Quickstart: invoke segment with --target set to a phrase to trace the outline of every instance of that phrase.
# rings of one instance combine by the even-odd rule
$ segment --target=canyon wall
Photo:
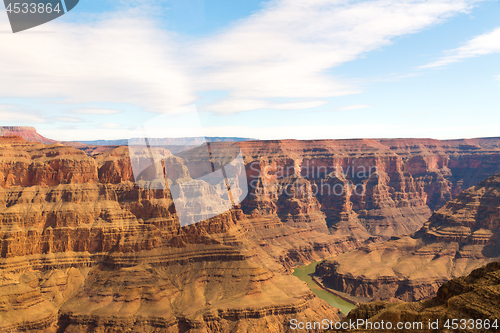
[[[286,331],[289,319],[317,316],[339,319],[338,310],[332,308],[312,294],[308,287],[289,274],[286,254],[293,251],[296,260],[310,260],[329,255],[355,245],[329,243],[328,236],[309,229],[296,230],[283,224],[279,219],[265,218],[250,220],[237,208],[216,217],[187,227],[180,227],[169,191],[142,188],[134,183],[126,147],[110,150],[93,158],[74,148],[57,144],[45,145],[11,137],[0,140],[0,331],[86,332],[90,330],[105,332],[125,330],[177,332],[182,331]]]
[[[110,332],[114,329],[133,329],[141,331],[288,331],[287,323],[290,319],[325,318],[340,319],[338,312],[313,295],[306,285],[290,274],[293,266],[325,258],[370,244],[375,241],[409,233],[420,228],[433,210],[468,186],[499,171],[500,149],[495,138],[478,143],[425,140],[392,140],[258,141],[237,143],[244,156],[250,194],[242,203],[226,213],[191,226],[181,227],[168,190],[148,189],[135,182],[127,147],[101,147],[97,150],[79,149],[56,143],[47,145],[23,140],[17,137],[0,138],[0,329],[13,330],[85,332],[91,330]],[[180,174],[188,178],[187,166],[196,166],[196,158],[186,155],[177,159]],[[224,148],[228,143],[213,143],[213,148]]]
[[[410,236],[394,237],[390,240],[382,243],[369,245],[326,261],[317,266],[316,274],[322,277],[324,283],[334,289],[358,296],[371,297],[377,300],[393,300],[416,301],[433,296],[444,282],[456,277],[468,274],[477,267],[500,258],[500,174],[496,174],[458,195],[433,214],[419,231]]]
[[[463,190],[500,171],[500,138],[446,141],[426,139],[350,140],[329,140],[299,141],[293,140],[245,142],[239,143],[245,157],[250,188],[250,195],[242,204],[243,212],[250,215],[267,214],[277,215],[283,222],[295,224],[301,221],[313,222],[318,219],[318,210],[322,212],[330,233],[339,236],[351,236],[359,240],[375,237],[386,239],[392,236],[406,235],[419,230],[432,213]]]
[[[0,126],[0,136],[15,136],[20,137],[28,141],[39,142],[49,144],[58,142],[47,138],[39,134],[34,127],[24,126]]]
[[[428,332],[445,331],[448,324],[448,331],[455,331],[478,332],[498,332],[500,311],[500,262],[494,262],[475,270],[466,276],[459,277],[445,283],[439,288],[435,297],[429,300],[410,303],[405,302],[389,303],[382,301],[364,304],[350,312],[344,320],[345,322],[361,320],[372,322],[372,329],[375,322],[380,322],[390,323],[393,327],[397,327],[398,323],[410,323],[410,327],[414,323],[421,323],[421,332]],[[367,329],[371,326],[367,325],[351,331],[356,332],[379,332],[383,330]],[[429,322],[437,324],[434,329],[429,327]]]

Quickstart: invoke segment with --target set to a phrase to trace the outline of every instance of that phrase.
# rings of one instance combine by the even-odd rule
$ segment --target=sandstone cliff
[[[396,303],[376,302],[364,304],[350,312],[344,321],[363,319],[372,322],[390,322],[394,328],[398,322],[421,323],[423,328],[422,332],[448,331],[469,332],[497,332],[500,325],[500,274],[500,262],[494,262],[473,271],[467,276],[456,278],[443,284],[438,290],[436,297],[429,300],[411,303],[401,302]],[[439,325],[437,330],[428,329],[429,320]],[[379,332],[392,330],[348,330],[352,332]],[[452,328],[454,318],[456,322],[456,329],[445,329],[447,322]]]
[[[411,233],[420,229],[431,213],[463,190],[500,171],[500,138],[444,141],[427,139],[345,140],[298,141],[294,140],[243,142],[239,144],[245,157],[251,193],[241,207],[246,214],[271,214],[277,216],[285,223],[290,220],[290,214],[300,214],[299,220],[309,220],[319,228],[318,209],[324,214],[324,218],[331,233],[340,236],[349,235],[359,240],[374,237],[387,238]],[[290,191],[290,186],[300,191]]]
[[[461,193],[435,213],[431,217],[419,231],[411,236],[396,237],[386,242],[367,246],[352,252],[344,254],[318,265],[316,272],[329,287],[357,296],[372,297],[377,300],[390,300],[395,298],[407,301],[421,300],[433,296],[441,284],[450,279],[467,274],[477,267],[500,257],[500,173],[481,182],[477,185]]]
[[[336,311],[314,296],[305,285],[289,274],[292,266],[325,258],[369,243],[380,236],[385,238],[418,229],[435,208],[464,188],[499,170],[500,148],[491,140],[476,144],[430,140],[357,140],[238,142],[244,156],[251,194],[236,209],[189,227],[180,227],[169,191],[140,188],[134,181],[128,149],[124,147],[109,147],[92,151],[92,157],[82,151],[60,144],[45,145],[13,138],[0,140],[0,211],[1,329],[6,330],[58,331],[79,332],[93,330],[102,332],[131,329],[139,331],[286,331],[288,319],[338,318]],[[183,166],[196,164],[196,158],[186,156],[179,164],[178,172],[184,172]]]
[[[36,129],[34,127],[22,126],[0,126],[0,136],[17,136],[29,141],[44,143],[48,144],[52,143],[56,143],[56,141],[45,137],[37,133]]]
[[[248,176],[253,177],[252,195],[243,203],[242,208],[246,214],[271,214],[284,222],[289,221],[289,209],[301,212],[296,220],[313,222],[324,217],[330,232],[339,236],[351,236],[359,240],[366,239],[372,236],[386,239],[391,236],[408,234],[419,229],[431,213],[463,190],[500,171],[500,137],[461,140],[399,139],[314,140],[310,141],[285,140],[275,141],[251,141],[238,143],[244,153]],[[34,128],[16,127],[3,127],[0,133],[17,134],[28,140],[49,143],[55,142],[38,135]],[[97,155],[118,148],[118,146],[102,146],[67,142],[90,155]],[[307,188],[306,194],[315,198],[297,208],[299,201],[291,194],[289,188]],[[304,178],[298,182],[289,177]],[[318,206],[321,214],[312,206]]]
[[[287,254],[293,250],[297,260],[313,260],[317,258],[350,248],[355,245],[329,243],[328,235],[306,228],[292,228],[273,218],[247,219],[239,208],[189,227],[180,228],[169,191],[141,188],[133,181],[127,148],[120,148],[91,157],[79,150],[58,144],[46,145],[11,137],[0,140],[0,331],[65,332],[112,332],[132,330],[144,332],[225,332],[288,331],[287,324],[291,318],[325,317],[339,319],[337,311],[312,294],[308,287],[289,274]]]

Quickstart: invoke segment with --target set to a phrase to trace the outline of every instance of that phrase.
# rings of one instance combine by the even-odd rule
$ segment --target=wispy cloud
[[[357,104],[355,105],[349,105],[336,108],[336,111],[346,111],[362,109],[368,108],[373,106],[372,105],[364,104]]]
[[[395,37],[416,33],[458,14],[469,11],[478,0],[383,0],[367,1],[331,0],[272,0],[260,10],[247,18],[238,21],[223,31],[198,40],[189,39],[181,40],[170,32],[161,29],[155,24],[157,16],[149,11],[150,5],[138,11],[128,6],[126,11],[96,15],[94,20],[69,23],[57,19],[45,27],[58,32],[51,34],[4,34],[0,46],[0,97],[58,99],[71,106],[80,103],[95,105],[100,102],[127,103],[148,111],[165,112],[195,102],[198,91],[228,91],[228,97],[203,108],[217,113],[232,113],[265,108],[280,110],[310,109],[324,105],[326,98],[358,93],[363,90],[357,82],[335,77],[330,70],[355,59],[369,52],[390,44]],[[73,115],[111,115],[120,111],[95,107],[72,110]],[[9,31],[7,15],[0,15],[0,30]],[[32,123],[43,122],[42,118],[34,116]],[[29,119],[28,115],[19,114],[16,119]],[[8,120],[16,115],[5,113]],[[121,133],[119,128],[107,133]]]
[[[169,33],[155,27],[153,19],[129,12],[107,13],[104,19],[79,24],[56,21],[47,24],[47,29],[53,29],[58,33],[46,34],[33,34],[23,33],[2,35],[2,42],[0,46],[0,97],[51,98],[63,98],[66,103],[118,102],[132,104],[150,111],[161,112],[192,102],[194,98],[188,79],[182,70],[182,62],[176,60],[172,54],[177,48]],[[7,15],[0,15],[0,30],[9,31]]]
[[[463,46],[452,50],[445,51],[445,55],[438,60],[420,67],[421,68],[433,68],[444,67],[453,63],[460,62],[470,58],[496,53],[500,52],[500,27],[499,27],[492,31],[475,37],[466,42]]]
[[[85,121],[81,118],[79,117],[72,117],[63,116],[59,117],[56,117],[52,118],[54,119],[61,122],[69,122],[72,123],[81,122]]]
[[[240,99],[230,98],[207,106],[207,110],[219,113],[234,113],[243,111],[247,111],[259,109],[289,110],[312,109],[327,104],[327,101],[305,101],[282,103],[273,103],[265,100],[247,99]]]
[[[220,35],[210,37],[198,43],[195,48],[193,61],[200,67],[206,66],[199,77],[198,88],[226,90],[230,92],[230,98],[257,99],[277,97],[300,98],[323,98],[358,93],[361,89],[345,80],[335,79],[327,70],[353,60],[366,53],[391,43],[392,38],[417,32],[442,21],[458,13],[467,12],[476,1],[460,0],[422,1],[409,0],[349,1],[323,0],[319,1],[301,0],[290,1],[278,0],[271,2],[261,11],[240,22]]]
[[[28,124],[32,123],[39,124],[47,122],[43,117],[36,112],[31,111],[22,109],[15,105],[2,104],[4,105],[0,105],[0,118],[2,122],[7,123],[5,122],[24,123]]]
[[[71,113],[80,114],[84,114],[103,115],[116,114],[121,112],[123,111],[113,109],[93,108],[83,108],[79,109],[74,109],[70,111]]]

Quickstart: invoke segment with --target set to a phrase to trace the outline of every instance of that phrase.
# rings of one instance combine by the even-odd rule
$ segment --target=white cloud
[[[108,129],[118,129],[122,127],[122,125],[118,123],[113,123],[110,122],[106,123],[102,123],[98,126],[101,128]]]
[[[33,123],[38,124],[45,123],[47,119],[45,119],[36,112],[23,110],[14,105],[9,105],[5,104],[0,106],[0,120],[5,123],[5,122],[9,122],[31,124]]]
[[[113,109],[93,108],[83,108],[79,109],[74,109],[70,111],[70,112],[78,114],[86,114],[101,115],[105,115],[121,113],[123,111]]]
[[[315,1],[305,0],[286,1],[276,0],[271,2],[261,11],[240,22],[220,35],[207,38],[196,45],[193,60],[200,67],[206,66],[199,77],[198,89],[209,89],[230,90],[230,99],[257,99],[277,97],[300,98],[325,98],[361,92],[359,88],[344,80],[335,79],[327,70],[353,60],[365,53],[389,44],[394,37],[415,33],[440,22],[455,14],[468,11],[476,1],[472,0],[449,0],[427,1],[402,0],[354,1],[326,0]]]
[[[499,27],[492,31],[475,37],[468,41],[461,47],[451,50],[445,51],[446,55],[440,59],[420,67],[421,68],[435,68],[442,67],[471,58],[494,53],[500,52],[500,27]]]
[[[3,34],[0,46],[0,97],[57,99],[69,105],[104,102],[131,104],[150,111],[163,112],[193,103],[196,92],[222,90],[229,91],[229,97],[204,108],[219,113],[231,113],[266,108],[281,110],[307,109],[327,104],[321,99],[362,92],[355,82],[335,77],[329,70],[359,57],[368,52],[390,44],[393,38],[418,32],[459,13],[467,12],[478,0],[380,0],[370,1],[328,0],[275,0],[269,2],[262,10],[229,26],[225,31],[199,40],[175,40],[173,35],[155,26],[155,15],[127,8],[128,12],[108,13],[91,22],[67,23],[58,20],[48,23],[44,29],[56,31],[50,34]],[[114,128],[107,131],[97,131],[84,135],[86,130],[64,132],[64,135],[105,136],[123,137],[123,129]],[[96,107],[72,110],[74,114],[88,115],[99,114],[114,114],[120,111]],[[9,27],[6,15],[0,15],[0,30],[8,31]],[[33,123],[45,121],[37,116],[33,116]],[[279,103],[274,102],[272,98],[289,98]],[[17,115],[19,119],[29,120],[27,116]]]
[[[214,104],[207,106],[207,110],[219,113],[234,113],[243,111],[247,111],[259,109],[289,110],[309,109],[321,106],[326,104],[326,101],[306,101],[282,103],[272,103],[264,100],[246,99],[237,99],[233,98],[231,99],[226,99]]]
[[[161,112],[192,102],[194,99],[188,79],[181,69],[181,62],[174,60],[172,53],[178,48],[169,34],[154,26],[154,20],[137,14],[128,13],[106,13],[105,19],[80,24],[62,23],[58,20],[48,23],[44,29],[53,30],[57,33],[37,34],[27,33],[3,34],[0,46],[0,97],[53,98],[63,98],[65,103],[119,102],[133,104],[150,111]],[[0,15],[0,30],[6,31],[10,30],[6,15]]]
[[[79,117],[67,117],[61,116],[63,117],[54,117],[55,120],[62,122],[68,122],[72,123],[77,122],[83,122],[84,120]]]
[[[354,105],[350,105],[339,107],[335,110],[340,111],[346,111],[362,109],[372,107],[371,105],[365,104],[358,104]]]

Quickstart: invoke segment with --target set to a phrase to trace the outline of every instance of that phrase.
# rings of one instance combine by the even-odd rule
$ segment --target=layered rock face
[[[447,323],[450,331],[457,331],[459,327],[461,332],[497,332],[500,325],[500,268],[500,262],[494,262],[473,271],[467,276],[456,278],[443,284],[438,290],[436,296],[429,300],[411,303],[401,302],[396,303],[376,302],[364,304],[350,312],[345,321],[367,320],[373,323],[382,321],[391,323],[394,328],[398,322],[421,323],[423,328],[419,331],[429,332],[444,331]],[[378,332],[382,330],[365,330],[361,326],[359,330],[349,330],[355,332]],[[439,324],[438,329],[429,329],[429,321]],[[452,330],[454,319],[457,326]]]
[[[29,141],[45,143],[47,144],[56,143],[56,141],[45,137],[37,133],[36,129],[34,127],[22,126],[0,126],[0,136],[17,136]]]
[[[337,310],[330,307],[287,271],[290,259],[284,259],[288,251],[296,250],[296,260],[311,260],[331,254],[335,245],[315,248],[316,244],[327,244],[329,236],[310,229],[298,229],[284,225],[279,219],[265,218],[250,220],[237,208],[216,217],[184,228],[180,227],[169,191],[142,188],[134,183],[126,147],[91,157],[76,149],[58,144],[45,145],[11,137],[0,140],[0,331],[65,332],[115,332],[119,331],[164,332],[288,331],[287,324],[291,318],[321,317],[338,319]],[[337,251],[348,249],[349,244],[339,244]]]
[[[467,274],[476,268],[486,263],[500,258],[500,173],[481,182],[477,185],[461,193],[435,213],[431,217],[419,231],[411,236],[397,237],[383,243],[373,244],[324,262],[317,267],[316,274],[322,277],[323,282],[334,289],[358,296],[371,297],[377,300],[389,300],[398,299],[408,301],[425,299],[434,295],[441,284],[453,278]]]
[[[431,213],[463,190],[500,171],[500,138],[446,141],[423,139],[298,141],[294,140],[246,142],[239,143],[245,157],[251,193],[241,207],[246,214],[275,214],[284,222],[291,220],[317,221],[322,212],[331,233],[340,236],[349,235],[359,240],[374,237],[387,238],[411,233],[420,229]]]
[[[379,237],[387,237],[407,233],[420,227],[433,209],[468,185],[498,170],[500,150],[494,139],[472,144],[428,140],[368,140],[238,142],[244,155],[250,194],[239,206],[223,214],[188,227],[180,227],[169,191],[148,189],[135,182],[127,147],[101,147],[89,156],[83,151],[59,144],[45,145],[10,137],[0,140],[0,328],[5,331],[30,330],[34,331],[101,332],[132,330],[150,332],[219,331],[287,331],[289,319],[327,318],[338,319],[337,313],[313,295],[306,285],[290,275],[291,267],[324,258],[359,247]],[[178,161],[178,173],[188,179],[185,166],[196,167],[196,158],[185,156]]]

